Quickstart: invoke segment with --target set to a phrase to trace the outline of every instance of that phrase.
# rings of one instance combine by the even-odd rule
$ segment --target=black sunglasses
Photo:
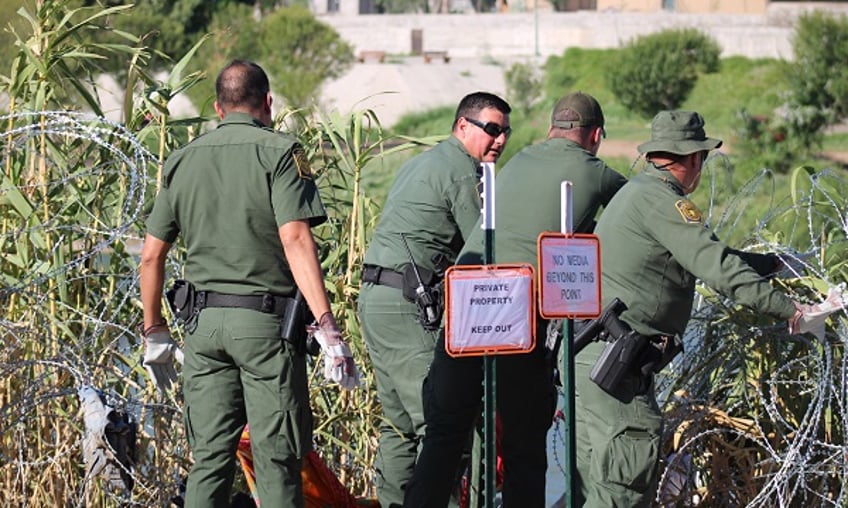
[[[485,133],[495,139],[503,133],[507,139],[510,135],[512,130],[510,126],[504,127],[496,123],[492,122],[483,123],[478,120],[466,117],[464,117],[466,121],[482,129]]]

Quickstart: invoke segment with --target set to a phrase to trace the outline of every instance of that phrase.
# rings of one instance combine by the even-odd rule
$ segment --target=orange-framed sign
[[[534,293],[535,275],[531,264],[494,264],[493,265],[455,266],[448,269],[445,276],[445,305],[446,317],[445,340],[446,352],[452,357],[513,354],[530,352],[535,344],[535,326],[536,314]]]
[[[547,319],[556,318],[594,318],[601,314],[601,282],[600,243],[597,236],[589,234],[578,234],[570,235],[552,232],[542,232],[537,239],[539,306],[541,316]]]

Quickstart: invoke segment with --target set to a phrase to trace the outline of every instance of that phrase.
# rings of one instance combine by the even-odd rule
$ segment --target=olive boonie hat
[[[666,152],[679,155],[686,155],[700,151],[716,149],[722,145],[722,140],[706,137],[704,129],[704,121],[701,115],[695,112],[683,111],[661,111],[654,117],[651,127],[651,140],[641,144],[637,148],[639,153]]]
[[[569,129],[581,126],[604,126],[604,117],[600,106],[596,99],[589,95],[581,92],[573,92],[561,98],[554,107],[551,117],[551,125],[558,128]]]

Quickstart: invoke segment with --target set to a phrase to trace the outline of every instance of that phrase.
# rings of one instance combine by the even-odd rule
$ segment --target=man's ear
[[[593,142],[596,144],[600,144],[603,139],[604,135],[604,131],[603,127],[599,126],[596,126],[593,130]]]
[[[219,104],[217,100],[216,100],[213,105],[219,120],[223,120],[224,116],[225,116],[225,112],[221,106]]]

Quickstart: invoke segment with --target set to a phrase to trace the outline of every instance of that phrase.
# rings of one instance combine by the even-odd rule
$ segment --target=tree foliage
[[[214,98],[214,78],[224,65],[234,59],[246,59],[256,61],[268,72],[274,94],[293,109],[307,107],[317,101],[322,84],[327,80],[340,76],[352,65],[354,58],[352,47],[342,39],[333,28],[319,21],[304,7],[282,7],[257,21],[254,9],[245,5],[231,4],[216,12],[209,25],[210,39],[198,50],[198,58],[193,61],[193,68],[205,73],[207,80],[191,90],[191,99],[201,111],[206,111]]]
[[[298,108],[310,105],[325,80],[339,77],[351,66],[354,60],[353,49],[333,28],[319,21],[305,8],[294,6],[281,8],[261,21],[257,50],[257,57],[269,74],[272,86],[278,95],[282,96],[290,107]]]
[[[798,158],[807,157],[821,146],[824,128],[840,121],[848,116],[848,68],[844,65],[848,58],[848,17],[842,15],[838,17],[821,11],[814,11],[799,17],[793,42],[795,58],[787,72],[788,90],[783,93],[782,105],[770,115],[757,118],[741,110],[737,148],[762,162],[765,166],[781,172],[788,171]]]
[[[542,88],[543,78],[537,66],[530,62],[515,62],[504,73],[505,80],[507,89],[506,93],[508,100],[519,108],[523,112],[528,113],[537,102],[541,99],[543,91]]]
[[[848,29],[848,16],[842,15],[838,17],[821,11],[814,11],[803,15],[799,18],[793,42],[793,48],[795,56],[795,70],[789,75],[791,91],[787,103],[787,115],[791,111],[804,113],[796,120],[800,127],[799,132],[793,134],[801,135],[802,131],[815,132],[848,116]]]
[[[716,72],[719,66],[720,48],[715,40],[694,28],[666,30],[637,38],[622,49],[610,71],[608,85],[626,108],[648,119],[661,110],[677,108],[683,103],[695,85],[699,73]]]

